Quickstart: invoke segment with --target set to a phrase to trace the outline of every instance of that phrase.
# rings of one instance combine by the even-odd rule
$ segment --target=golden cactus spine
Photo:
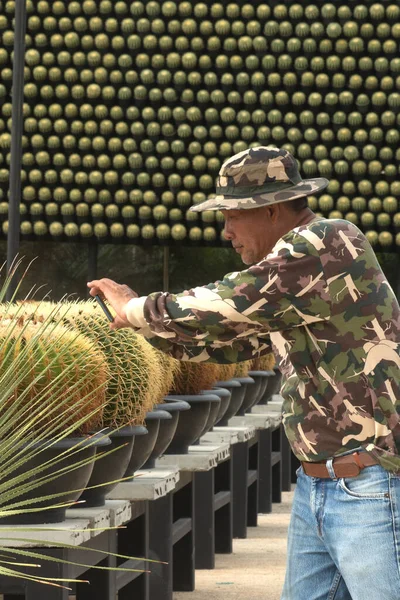
[[[42,324],[29,322],[19,315],[18,319],[2,319],[0,323],[0,379],[3,385],[3,390],[9,390],[10,394],[8,401],[2,402],[0,410],[3,414],[10,409],[11,402],[14,410],[26,415],[27,432],[43,433],[47,429],[53,433],[58,430],[72,428],[75,435],[82,434],[98,429],[102,422],[102,412],[105,401],[107,378],[107,367],[103,353],[86,337],[57,324]],[[25,413],[20,412],[25,406]]]
[[[180,368],[180,361],[175,359],[167,354],[155,349],[148,342],[149,352],[153,351],[160,366],[161,371],[161,375],[159,383],[159,390],[157,395],[161,400],[172,391],[173,383],[176,376]]]
[[[103,314],[93,300],[70,303],[63,303],[59,310],[64,324],[84,334],[104,353],[108,367],[108,384],[103,421],[104,426],[117,427],[130,424],[142,424],[146,413],[160,400],[162,373],[161,367],[154,350],[142,336],[135,334],[132,329],[126,328],[116,331],[109,330],[109,325]],[[54,303],[40,303],[36,310],[36,316],[49,314],[54,311],[55,307]]]
[[[172,386],[171,393],[182,394],[198,394],[200,391],[212,388],[218,378],[218,365],[214,364],[189,362],[190,361],[180,361],[179,365],[179,369],[176,374]]]
[[[235,368],[234,377],[244,377],[248,376],[248,373],[251,367],[251,361],[243,361],[235,364]]]
[[[221,381],[225,381],[229,380],[233,378],[235,374],[236,365],[237,364],[234,363],[230,364],[224,364],[218,365],[218,380]]]
[[[253,360],[252,363],[252,370],[263,370],[267,371],[272,370],[276,363],[275,357],[273,353],[271,352]]]

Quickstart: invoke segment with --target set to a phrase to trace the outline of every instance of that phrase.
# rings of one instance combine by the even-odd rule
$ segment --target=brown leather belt
[[[378,464],[377,460],[367,452],[355,453],[333,458],[332,465],[336,478],[347,478],[359,476],[360,471],[366,467]],[[321,461],[319,462],[301,462],[304,471],[308,476],[322,478],[332,478],[326,465],[327,461]]]

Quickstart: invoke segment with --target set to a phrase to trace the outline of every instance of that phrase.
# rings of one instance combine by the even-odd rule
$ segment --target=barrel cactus
[[[245,377],[247,376],[249,371],[252,367],[251,361],[243,361],[239,363],[236,363],[235,368],[234,377]]]
[[[143,423],[145,415],[162,397],[165,393],[164,385],[162,381],[162,371],[155,352],[142,336],[135,334],[132,329],[126,328],[116,331],[110,331],[107,321],[95,302],[91,300],[72,303],[61,303],[58,313],[58,317],[65,326],[86,336],[104,354],[108,367],[108,385],[106,391],[102,425],[112,427],[119,427],[130,424],[135,425]],[[42,302],[36,306],[36,315],[48,315],[54,312],[55,306],[52,302]]]
[[[218,365],[214,364],[189,362],[190,361],[180,361],[178,365],[178,369],[174,377],[171,389],[171,393],[182,394],[198,394],[203,390],[212,388],[214,384],[218,379]]]
[[[236,364],[232,363],[233,364],[222,364],[218,365],[218,381],[225,381],[229,380],[235,376]]]
[[[156,349],[146,342],[146,343],[149,348],[149,352],[153,351],[154,352],[161,371],[159,397],[162,398],[167,395],[173,389],[174,381],[181,367],[180,361],[175,359],[171,356]]]
[[[29,313],[32,309],[23,311],[23,306],[11,306],[3,305],[0,326],[0,376],[3,382],[3,390],[7,390],[8,399],[0,403],[0,409],[3,434],[4,436],[4,418],[17,412],[26,423],[27,433],[46,437],[46,432],[51,431],[52,435],[70,429],[70,434],[79,435],[99,429],[102,423],[103,407],[105,402],[108,370],[104,354],[88,337],[57,323],[57,319],[32,319]]]
[[[267,371],[272,370],[276,363],[275,357],[273,353],[272,352],[264,355],[258,358],[253,359],[252,364],[252,370],[265,370]]]

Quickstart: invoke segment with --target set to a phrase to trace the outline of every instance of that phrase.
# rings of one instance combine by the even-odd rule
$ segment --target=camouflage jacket
[[[145,298],[129,301],[127,311],[129,320],[154,346],[183,360],[218,362],[236,362],[256,357],[273,349],[283,375],[283,419],[287,435],[295,454],[300,460],[319,461],[361,447],[373,454],[386,469],[400,472],[400,309],[392,289],[389,285],[368,242],[359,229],[347,221],[316,218],[310,222],[294,229],[281,238],[265,259],[243,271],[227,274],[222,281],[185,291],[181,294],[155,293]]]

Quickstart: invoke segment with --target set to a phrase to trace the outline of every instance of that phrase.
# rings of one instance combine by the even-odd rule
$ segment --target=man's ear
[[[280,211],[280,205],[278,202],[267,207],[268,211],[268,215],[272,223],[277,223],[279,219]]]

